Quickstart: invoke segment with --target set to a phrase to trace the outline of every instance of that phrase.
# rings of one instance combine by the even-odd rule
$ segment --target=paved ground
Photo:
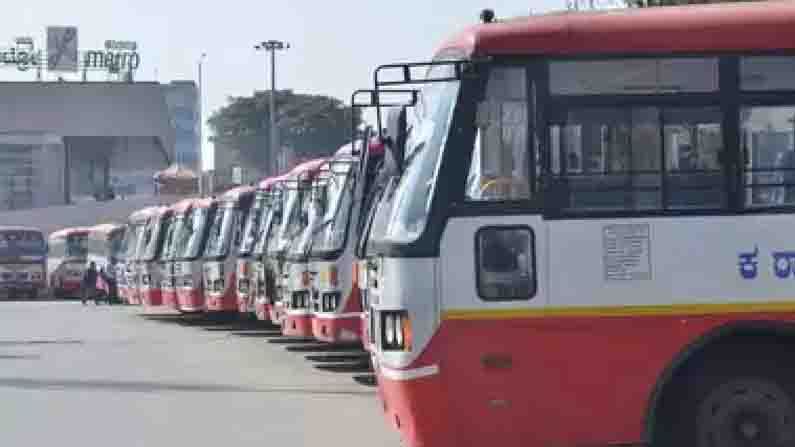
[[[272,330],[217,322],[185,322],[168,315],[139,316],[138,309],[119,306],[82,306],[78,303],[0,303],[0,446],[174,446],[300,446],[391,447],[399,445],[398,439],[382,418],[374,388],[357,382],[371,378],[353,352],[321,352],[320,345],[285,343]]]

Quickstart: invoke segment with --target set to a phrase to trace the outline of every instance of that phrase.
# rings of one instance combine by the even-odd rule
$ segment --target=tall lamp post
[[[203,161],[203,127],[204,123],[203,118],[203,84],[202,69],[203,63],[207,56],[206,53],[202,53],[198,61],[198,103],[199,127],[198,131],[199,143],[199,159]],[[198,167],[201,171],[201,166]]]
[[[282,50],[286,50],[290,48],[290,44],[286,42],[277,40],[268,40],[254,46],[255,50],[260,51],[266,51],[270,52],[271,84],[271,92],[269,104],[270,132],[270,163],[275,173],[278,169],[278,165],[273,162],[279,151],[279,140],[278,129],[276,125],[276,107],[275,103],[276,87],[276,52]]]

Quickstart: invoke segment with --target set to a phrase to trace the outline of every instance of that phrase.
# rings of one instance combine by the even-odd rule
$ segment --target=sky
[[[142,63],[135,80],[169,82],[173,80],[197,79],[198,61],[202,52],[207,54],[203,64],[203,95],[204,121],[214,111],[226,104],[228,97],[248,95],[270,86],[267,54],[254,51],[254,44],[273,38],[289,42],[292,48],[277,55],[277,89],[289,88],[297,92],[330,95],[349,102],[351,92],[358,88],[371,88],[372,70],[379,64],[429,60],[438,44],[461,28],[476,22],[482,8],[494,8],[498,18],[563,9],[567,0],[491,0],[491,4],[478,0],[409,0],[389,1],[355,0],[310,0],[201,2],[196,0],[27,0],[23,2],[6,2],[3,8],[4,25],[0,34],[0,47],[11,46],[14,37],[33,36],[38,48],[46,47],[46,27],[52,25],[77,26],[80,50],[101,49],[107,39],[137,41]],[[0,71],[0,80],[33,80],[33,73],[21,74],[10,68]],[[204,169],[212,168],[212,147],[206,142],[209,132],[205,124],[203,151]]]

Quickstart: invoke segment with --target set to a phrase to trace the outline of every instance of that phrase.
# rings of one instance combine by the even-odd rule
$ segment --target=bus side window
[[[536,293],[536,283],[534,247],[534,238],[532,230],[528,227],[507,226],[503,227],[489,227],[481,228],[476,235],[477,282],[478,294],[484,300],[498,301],[503,300],[530,300]]]
[[[530,198],[530,188],[528,168],[527,109],[526,76],[524,67],[505,67],[492,70],[486,89],[486,98],[478,104],[476,122],[477,130],[470,170],[467,181],[466,198],[471,201],[499,201],[526,200]]]

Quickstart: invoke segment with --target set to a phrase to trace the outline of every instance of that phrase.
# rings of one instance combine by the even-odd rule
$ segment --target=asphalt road
[[[0,445],[5,446],[191,446],[297,446],[398,447],[398,438],[383,419],[373,387],[365,384],[371,377],[355,352],[349,349],[330,352],[315,344],[287,343],[272,330],[227,322],[185,321],[170,315],[140,315],[140,308],[60,302],[4,302],[0,304]]]

